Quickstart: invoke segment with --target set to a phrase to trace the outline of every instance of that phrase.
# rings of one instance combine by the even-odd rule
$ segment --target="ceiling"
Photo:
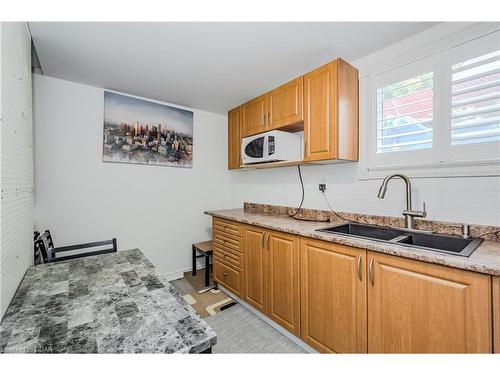
[[[208,111],[221,113],[337,57],[350,61],[360,58],[432,26],[437,23],[425,22],[398,22],[264,23],[121,23],[30,22],[29,25],[42,69],[45,75]]]

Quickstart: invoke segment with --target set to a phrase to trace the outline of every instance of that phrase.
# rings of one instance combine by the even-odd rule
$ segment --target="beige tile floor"
[[[216,345],[213,349],[213,353],[306,353],[303,349],[278,331],[265,322],[256,315],[239,304],[237,304],[211,316],[204,317],[208,324],[214,329],[218,336]],[[204,287],[203,282],[204,274],[202,269],[194,278],[187,272],[184,278],[171,282],[182,294],[191,293],[197,298],[196,290]]]
[[[213,353],[306,353],[303,349],[241,305],[237,304],[215,315],[205,319],[210,326],[214,329],[218,337],[217,345],[213,349]]]

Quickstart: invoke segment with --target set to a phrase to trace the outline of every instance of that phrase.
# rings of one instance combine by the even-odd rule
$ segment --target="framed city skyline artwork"
[[[193,112],[154,102],[108,91],[104,91],[104,100],[103,145],[103,161],[108,162],[141,164],[192,168],[193,154]]]

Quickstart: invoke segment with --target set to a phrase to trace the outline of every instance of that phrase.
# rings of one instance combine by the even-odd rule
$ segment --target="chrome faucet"
[[[425,201],[423,204],[423,211],[412,210],[411,184],[410,180],[407,176],[400,174],[393,174],[385,177],[379,189],[378,198],[383,199],[385,195],[387,189],[387,185],[390,180],[395,177],[399,177],[405,182],[406,188],[406,209],[402,213],[405,217],[405,225],[406,229],[414,229],[414,217],[426,217],[426,210]]]

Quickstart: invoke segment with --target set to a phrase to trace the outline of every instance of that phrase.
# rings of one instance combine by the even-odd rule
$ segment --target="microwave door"
[[[267,149],[266,138],[265,136],[261,136],[253,139],[249,141],[246,145],[244,149],[244,153],[243,158],[245,163],[256,163],[261,162],[266,160],[265,152]]]

